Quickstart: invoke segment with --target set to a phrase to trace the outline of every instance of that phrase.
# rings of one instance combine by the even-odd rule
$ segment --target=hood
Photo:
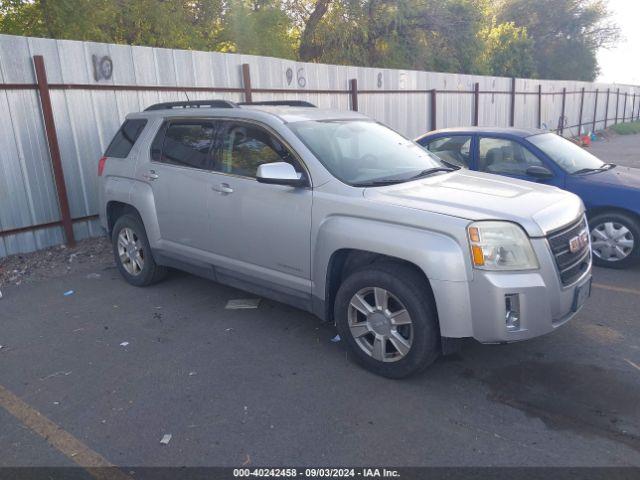
[[[600,172],[580,175],[581,179],[585,181],[594,182],[609,185],[613,185],[626,188],[640,188],[640,169],[621,166],[616,166],[616,167]]]
[[[472,221],[481,220],[506,220],[520,224],[530,236],[539,237],[570,223],[584,211],[582,202],[576,195],[550,186],[484,173],[460,170],[454,172],[391,186],[365,188],[364,195],[366,199],[422,210],[465,218]]]

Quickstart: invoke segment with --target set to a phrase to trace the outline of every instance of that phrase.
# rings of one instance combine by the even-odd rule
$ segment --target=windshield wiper
[[[417,174],[409,178],[409,180],[412,180],[429,176],[430,175],[439,172],[450,172],[461,169],[460,168],[460,167],[455,168],[451,167],[434,167],[436,168],[432,168],[423,170]]]
[[[358,187],[378,186],[391,185],[405,182],[407,180],[399,179],[383,179],[379,180],[373,180],[365,182],[355,183],[351,186]]]
[[[610,163],[606,163],[601,166],[602,167],[596,168],[584,168],[576,171],[571,174],[579,174],[586,173],[603,171],[608,170],[617,166],[616,164]]]
[[[413,176],[406,178],[391,178],[374,180],[352,184],[352,186],[359,187],[376,186],[380,186],[397,184],[402,183],[420,178],[425,177],[437,172],[449,172],[454,171],[459,169],[460,167],[456,168],[442,167],[437,167],[424,170]]]

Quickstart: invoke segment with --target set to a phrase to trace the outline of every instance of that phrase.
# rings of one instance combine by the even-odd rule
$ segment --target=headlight
[[[538,268],[538,262],[530,241],[523,229],[516,224],[500,221],[479,221],[471,224],[468,228],[468,236],[471,248],[472,263],[476,268],[490,270],[526,270]]]

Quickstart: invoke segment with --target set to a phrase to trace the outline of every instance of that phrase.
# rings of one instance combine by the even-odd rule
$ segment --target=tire
[[[399,379],[418,373],[434,362],[440,354],[440,335],[435,304],[429,285],[421,275],[410,267],[393,263],[381,263],[370,265],[350,274],[339,287],[334,304],[334,315],[338,332],[347,345],[357,363],[376,374],[390,378]],[[387,308],[381,311],[377,307],[376,296],[381,289],[387,292]],[[399,314],[404,307],[411,320],[411,325],[391,325],[390,314],[398,314],[392,322],[406,322],[406,316]],[[355,298],[362,298],[368,306],[375,309],[366,316],[362,313],[364,305]],[[384,305],[384,294],[380,293],[381,305]],[[359,303],[359,309],[354,308],[351,302]],[[389,339],[378,341],[388,334]],[[384,360],[379,360],[381,351]],[[357,338],[353,332],[359,333]]]
[[[132,285],[141,287],[151,285],[164,279],[167,274],[167,268],[159,265],[154,260],[143,223],[137,214],[128,213],[118,218],[112,232],[112,241],[114,257],[118,270],[127,282]],[[119,246],[121,235],[125,237]]]
[[[601,267],[621,269],[627,268],[637,262],[640,257],[640,223],[632,216],[622,212],[605,212],[589,218],[589,223],[594,264]]]

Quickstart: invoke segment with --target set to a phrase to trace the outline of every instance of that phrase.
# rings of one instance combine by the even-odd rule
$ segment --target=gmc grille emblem
[[[569,249],[572,254],[588,246],[589,240],[587,231],[582,231],[580,234],[574,237],[569,240]]]

